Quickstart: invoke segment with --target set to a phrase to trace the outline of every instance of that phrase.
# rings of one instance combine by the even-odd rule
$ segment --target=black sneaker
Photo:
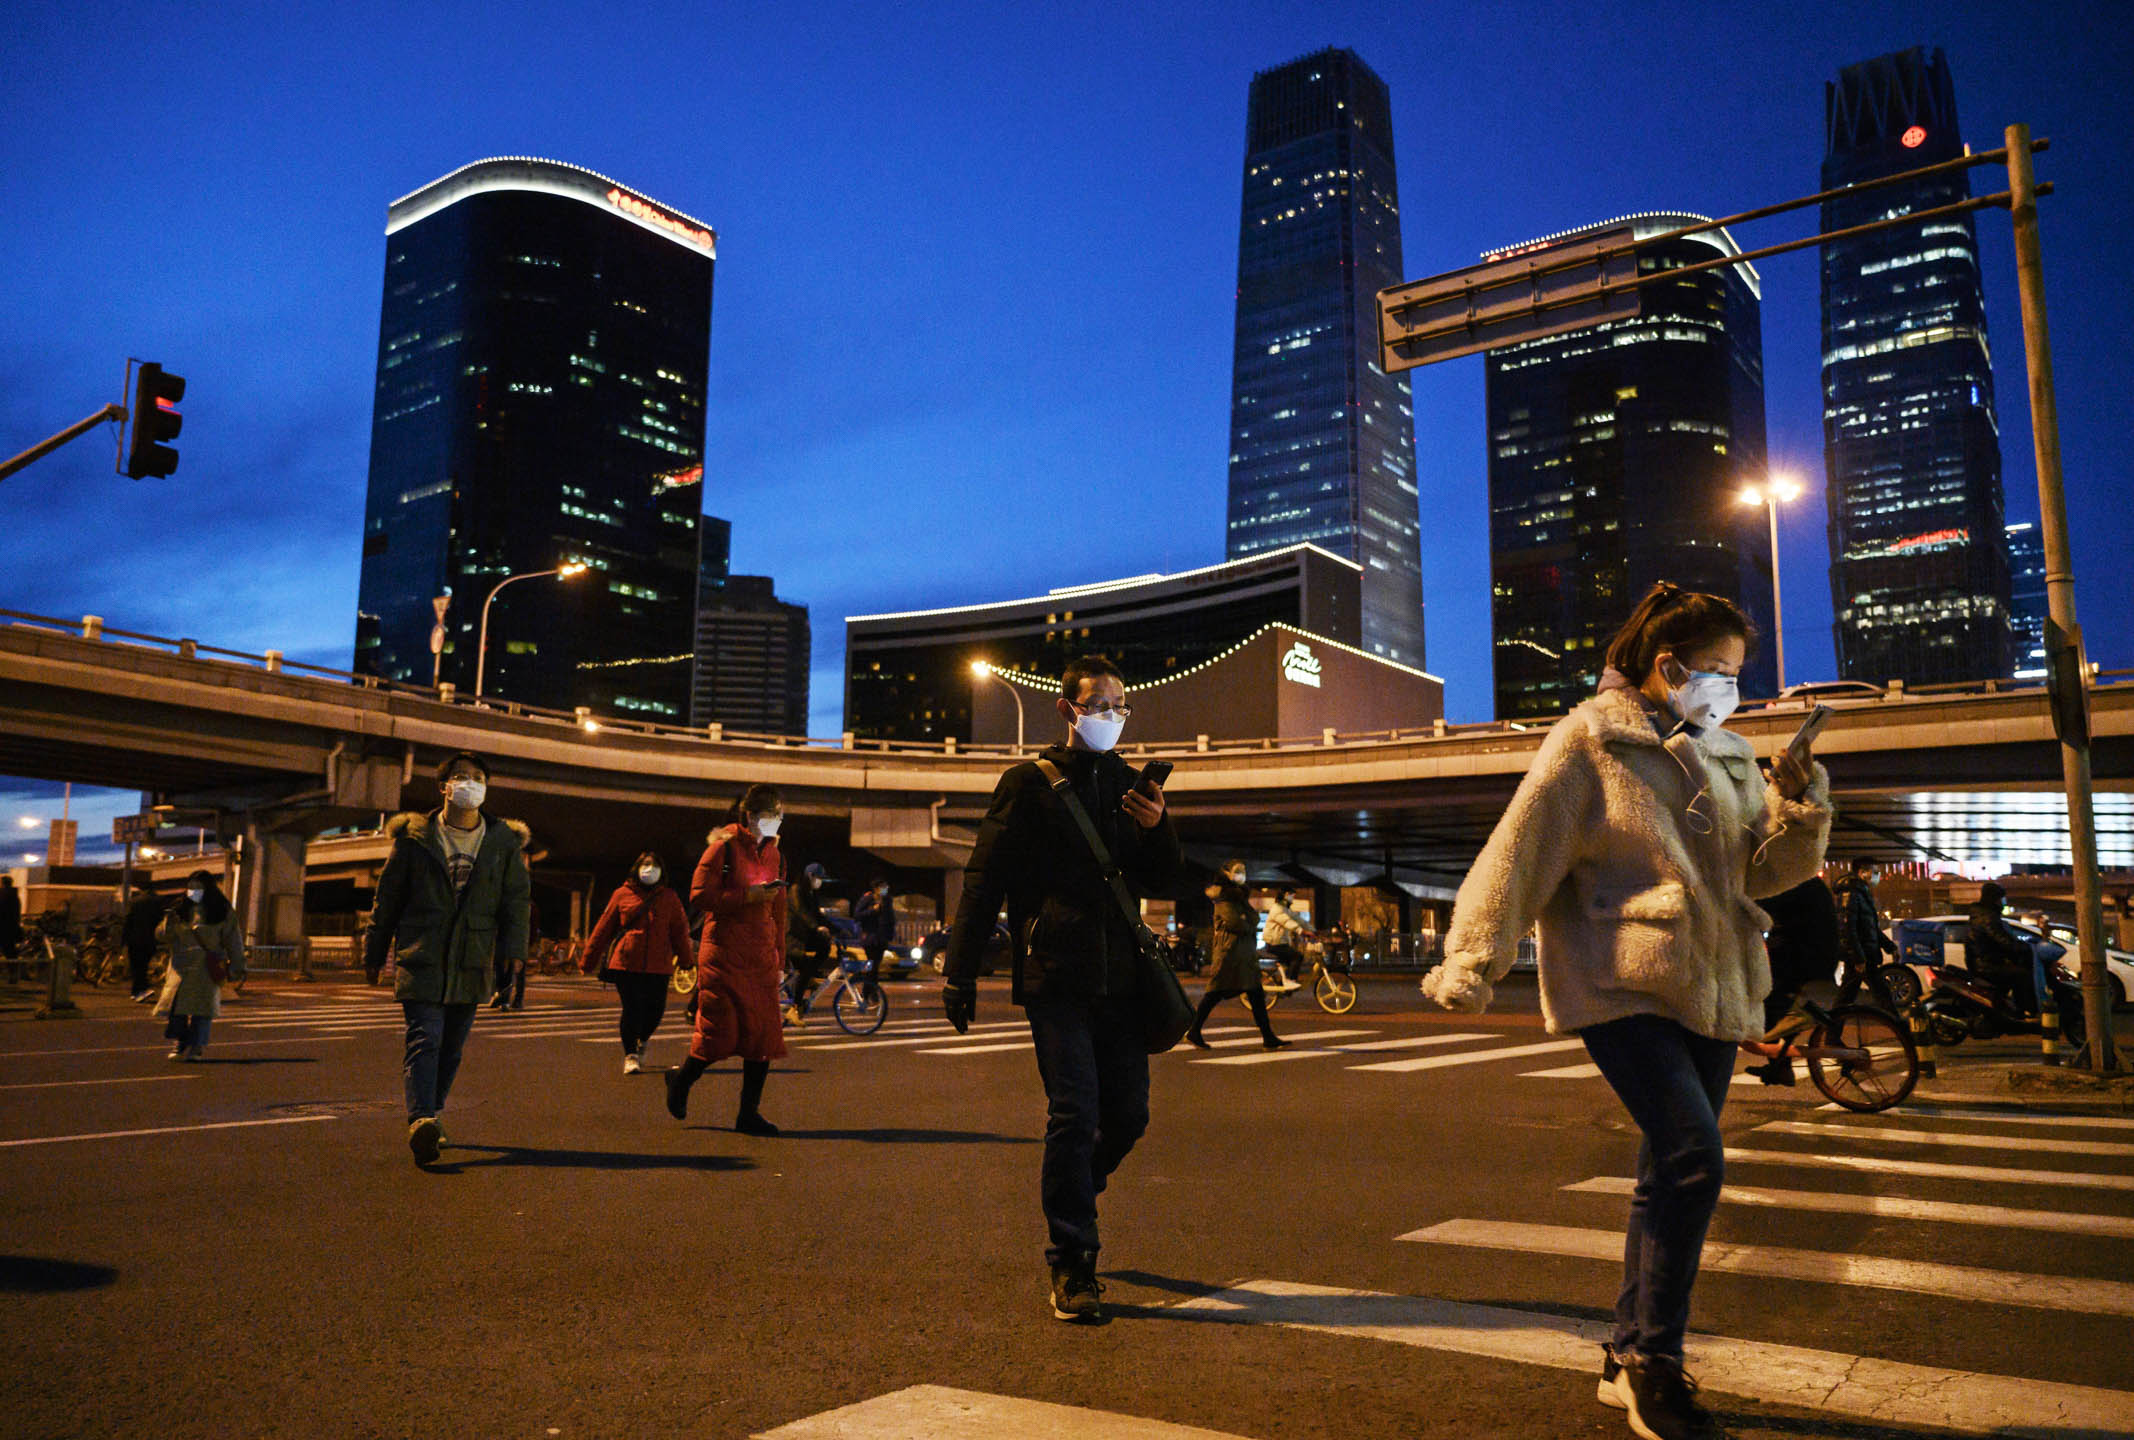
[[[1617,1359],[1611,1345],[1603,1344],[1604,1359],[1596,1392],[1596,1400],[1604,1406],[1618,1410],[1628,1409],[1619,1380],[1623,1367]]]
[[[1288,1040],[1272,1035],[1264,1036],[1262,1042],[1264,1049],[1272,1051],[1288,1047],[1292,1043]]]
[[[774,1137],[780,1133],[779,1127],[766,1119],[758,1112],[748,1111],[737,1116],[734,1128],[737,1133],[760,1137]]]
[[[1725,1440],[1725,1434],[1711,1414],[1696,1402],[1697,1383],[1684,1373],[1679,1358],[1632,1356],[1623,1360],[1619,1388],[1625,1400],[1630,1430],[1645,1440]]]
[[[682,1070],[678,1067],[667,1071],[665,1077],[666,1107],[671,1116],[678,1120],[686,1120],[689,1089],[689,1082],[685,1080]]]
[[[411,1123],[408,1132],[408,1142],[416,1164],[423,1166],[430,1165],[438,1159],[442,1141],[441,1127],[435,1117],[422,1117]]]
[[[1184,1037],[1189,1044],[1198,1049],[1205,1050],[1212,1048],[1210,1043],[1196,1030],[1190,1032]]]
[[[1100,1298],[1103,1287],[1095,1276],[1095,1257],[1093,1253],[1051,1266],[1051,1306],[1055,1318],[1068,1323],[1098,1324],[1105,1320]]]
[[[1755,1075],[1766,1087],[1777,1086],[1790,1087],[1795,1086],[1796,1080],[1790,1057],[1780,1056],[1768,1060],[1764,1065],[1745,1067],[1745,1073]]]

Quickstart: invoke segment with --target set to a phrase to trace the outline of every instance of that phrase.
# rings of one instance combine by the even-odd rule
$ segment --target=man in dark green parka
[[[520,960],[527,954],[531,882],[524,854],[529,832],[516,821],[493,821],[482,812],[488,775],[484,762],[470,754],[455,754],[438,769],[444,804],[436,814],[399,814],[386,827],[394,845],[379,879],[365,957],[366,978],[376,984],[390,949],[396,958],[396,998],[401,1002],[406,1024],[404,1079],[410,1147],[419,1165],[436,1160],[443,1140],[438,1117],[448,1096],[478,1004],[491,990],[495,959]]]

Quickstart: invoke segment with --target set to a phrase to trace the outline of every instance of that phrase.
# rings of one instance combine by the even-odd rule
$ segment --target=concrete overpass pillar
[[[241,868],[236,902],[249,945],[300,945],[304,939],[304,874],[307,831],[269,828],[249,816],[244,824]]]

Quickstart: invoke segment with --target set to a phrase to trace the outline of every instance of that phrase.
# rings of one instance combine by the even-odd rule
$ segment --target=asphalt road
[[[731,1063],[699,1084],[686,1125],[663,1113],[658,1075],[622,1076],[610,994],[591,982],[534,982],[523,1016],[481,1015],[448,1115],[445,1161],[426,1173],[410,1162],[399,1104],[397,1009],[363,986],[257,984],[218,1021],[207,1064],[167,1064],[157,1025],[120,997],[91,991],[81,1022],[34,1022],[27,991],[0,994],[0,1347],[9,1374],[0,1432],[9,1436],[593,1436],[1232,1437],[1618,1436],[1624,1420],[1595,1403],[1593,1330],[1612,1304],[1634,1131],[1575,1043],[1548,1037],[1518,980],[1487,1018],[1425,1014],[1409,980],[1369,985],[1357,1012],[1331,1018],[1292,997],[1276,1014],[1298,1047],[1265,1062],[1231,1006],[1222,1049],[1155,1060],[1154,1125],[1104,1202],[1107,1326],[1070,1328],[1049,1318],[1036,1193],[1043,1099],[1017,1013],[989,986],[972,1038],[944,1034],[931,986],[895,985],[890,1028],[856,1043],[817,1020],[773,1074],[763,1108],[787,1133],[764,1141],[734,1134]],[[1944,1104],[1865,1119],[1829,1112],[1808,1087],[1734,1089],[1727,1114],[1729,1179],[1692,1322],[1709,1400],[1743,1437],[1901,1437],[2006,1424],[2014,1434],[2134,1434],[2134,1121]],[[652,1050],[670,1064],[685,1044],[673,1015]]]

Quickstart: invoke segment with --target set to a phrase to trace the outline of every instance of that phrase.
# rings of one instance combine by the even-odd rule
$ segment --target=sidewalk
[[[2044,1065],[2038,1036],[2021,1036],[1986,1042],[1968,1041],[1954,1047],[1937,1047],[1937,1078],[1921,1080],[1910,1101],[1955,1102],[2100,1113],[2134,1113],[2134,1071],[2101,1078],[2087,1071],[2066,1068],[2070,1048],[2061,1045],[2061,1066]],[[2134,1037],[2129,1036],[2128,1016],[2116,1016],[2115,1039],[2123,1062],[2134,1053]]]

